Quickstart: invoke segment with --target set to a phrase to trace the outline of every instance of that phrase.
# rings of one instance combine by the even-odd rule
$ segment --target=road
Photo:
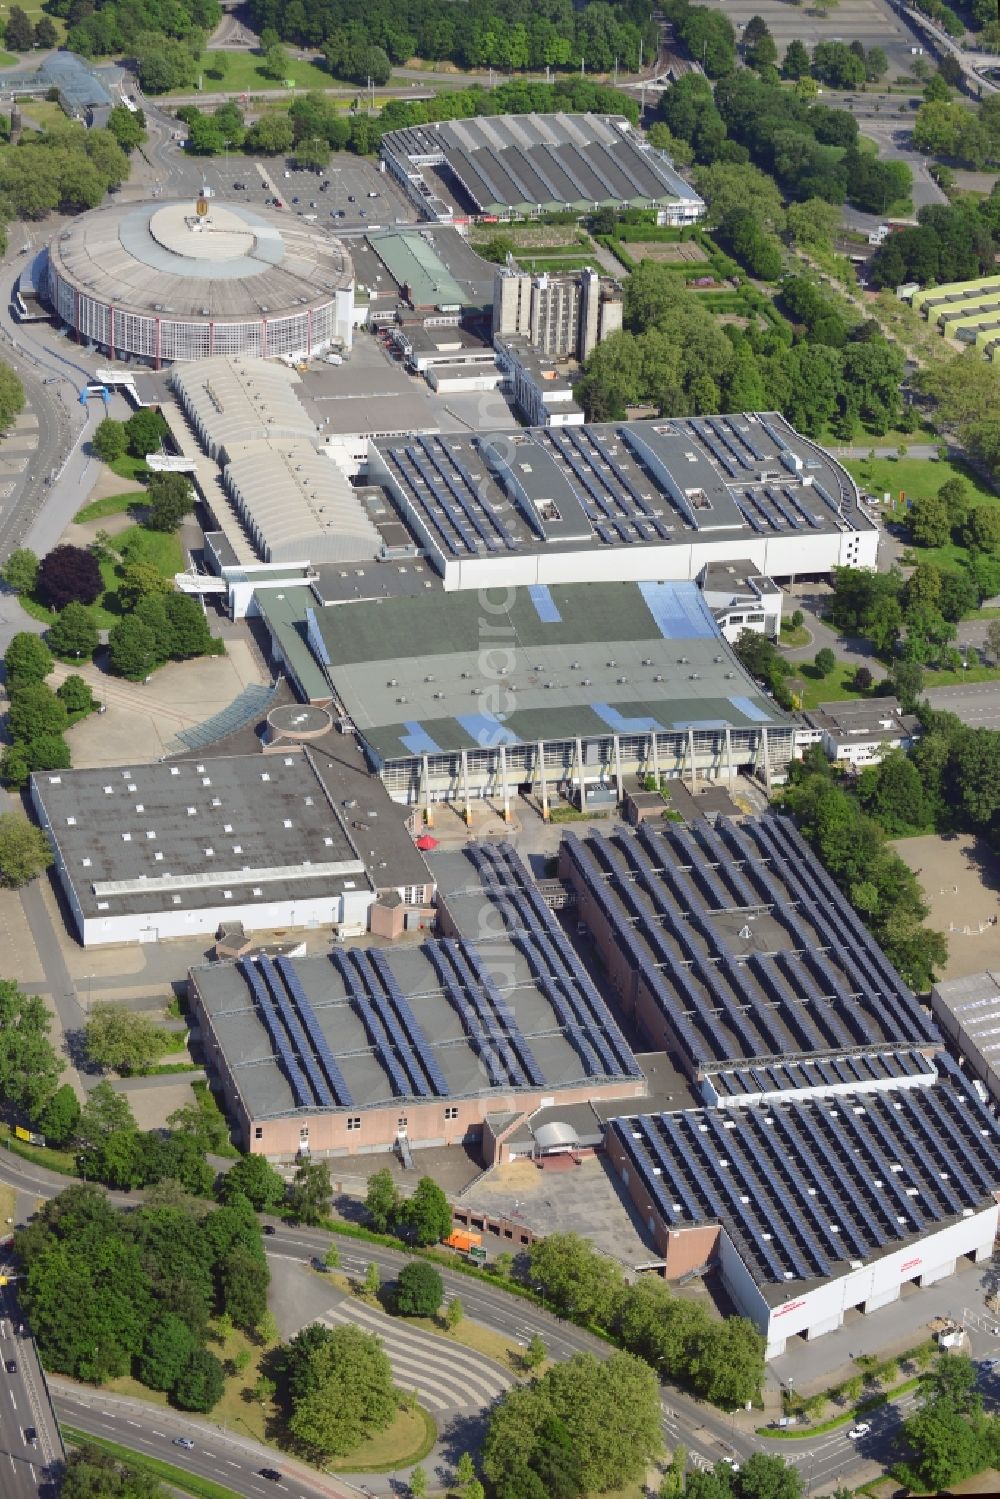
[[[275,1489],[256,1477],[263,1449],[233,1433],[221,1433],[208,1423],[167,1410],[157,1413],[157,1428],[135,1424],[136,1411],[115,1396],[53,1380],[53,1396],[60,1419],[140,1450],[154,1450],[182,1466],[197,1463],[207,1466],[215,1478],[222,1474],[236,1492],[255,1497]],[[849,1473],[862,1479],[876,1476],[876,1463],[889,1457],[891,1436],[900,1418],[888,1408],[862,1457],[846,1436],[833,1434],[811,1449],[796,1443],[768,1441],[746,1427],[746,1418],[735,1419],[669,1385],[661,1388],[664,1436],[668,1446],[685,1445],[695,1466],[707,1468],[731,1454],[741,1461],[757,1450],[780,1452],[807,1477],[812,1464],[815,1483],[842,1478]],[[607,1343],[540,1307],[459,1272],[442,1269],[446,1295],[460,1297],[467,1317],[525,1345],[534,1333],[541,1337],[551,1357],[563,1360],[583,1351],[604,1359],[611,1350]],[[401,1252],[366,1243],[333,1238],[324,1231],[289,1227],[279,1220],[268,1220],[267,1253],[276,1260],[307,1262],[315,1255],[323,1255],[331,1242],[337,1243],[346,1272],[362,1276],[369,1263],[377,1263],[384,1279],[393,1279],[408,1257]],[[0,1178],[32,1197],[48,1198],[65,1189],[66,1179],[0,1151]],[[296,1479],[287,1490],[310,1499],[347,1492]],[[387,1475],[355,1475],[382,1496],[392,1492]],[[135,1206],[142,1193],[111,1193],[110,1200],[119,1206]],[[197,1443],[193,1453],[172,1446],[173,1437],[184,1434]],[[270,1454],[271,1463],[283,1471],[293,1472],[287,1458]]]
[[[987,682],[951,687],[942,687],[929,690],[926,695],[933,708],[955,714],[967,727],[1000,730],[1000,682]]]
[[[20,1323],[13,1286],[0,1288],[0,1490],[6,1499],[36,1499],[47,1468],[62,1459],[64,1454],[61,1437],[46,1390],[44,1378],[31,1338],[19,1335]],[[34,1440],[28,1440],[24,1434],[28,1429],[36,1433]]]

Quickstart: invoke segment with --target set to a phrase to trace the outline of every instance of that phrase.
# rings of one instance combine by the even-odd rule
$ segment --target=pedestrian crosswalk
[[[391,1365],[395,1382],[400,1388],[415,1391],[418,1401],[433,1413],[461,1410],[480,1410],[505,1393],[515,1382],[512,1375],[486,1356],[437,1336],[409,1326],[353,1298],[344,1298],[320,1316],[319,1321],[330,1328],[350,1324],[379,1336]]]

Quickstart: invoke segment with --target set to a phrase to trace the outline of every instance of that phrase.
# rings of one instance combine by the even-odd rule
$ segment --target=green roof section
[[[261,588],[255,591],[254,598],[268,628],[278,643],[285,658],[289,673],[297,682],[307,701],[327,700],[332,696],[329,682],[308,641],[307,630],[308,611],[316,606],[316,599],[309,587],[289,587],[283,589]]]
[[[469,301],[469,296],[447,268],[430,240],[423,238],[419,232],[391,232],[369,235],[369,244],[399,285],[409,288],[411,300],[417,306],[465,306]]]

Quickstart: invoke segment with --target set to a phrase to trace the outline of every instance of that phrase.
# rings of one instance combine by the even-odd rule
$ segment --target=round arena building
[[[354,267],[345,245],[318,225],[277,209],[260,209],[201,197],[197,201],[118,203],[84,214],[56,236],[49,245],[45,295],[57,315],[82,340],[98,346],[111,359],[141,360],[154,366],[220,355],[307,357],[331,347],[350,348],[354,298]]]

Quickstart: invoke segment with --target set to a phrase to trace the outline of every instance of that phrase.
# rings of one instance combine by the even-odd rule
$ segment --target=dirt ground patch
[[[624,247],[630,258],[637,260],[648,259],[662,263],[673,264],[704,262],[709,258],[702,246],[694,241],[666,243],[638,241],[629,243]]]
[[[1000,866],[984,840],[968,835],[928,835],[894,842],[895,849],[921,881],[930,910],[928,925],[944,932],[949,946],[949,957],[939,976],[946,980],[1000,967],[1000,924],[997,919]]]

